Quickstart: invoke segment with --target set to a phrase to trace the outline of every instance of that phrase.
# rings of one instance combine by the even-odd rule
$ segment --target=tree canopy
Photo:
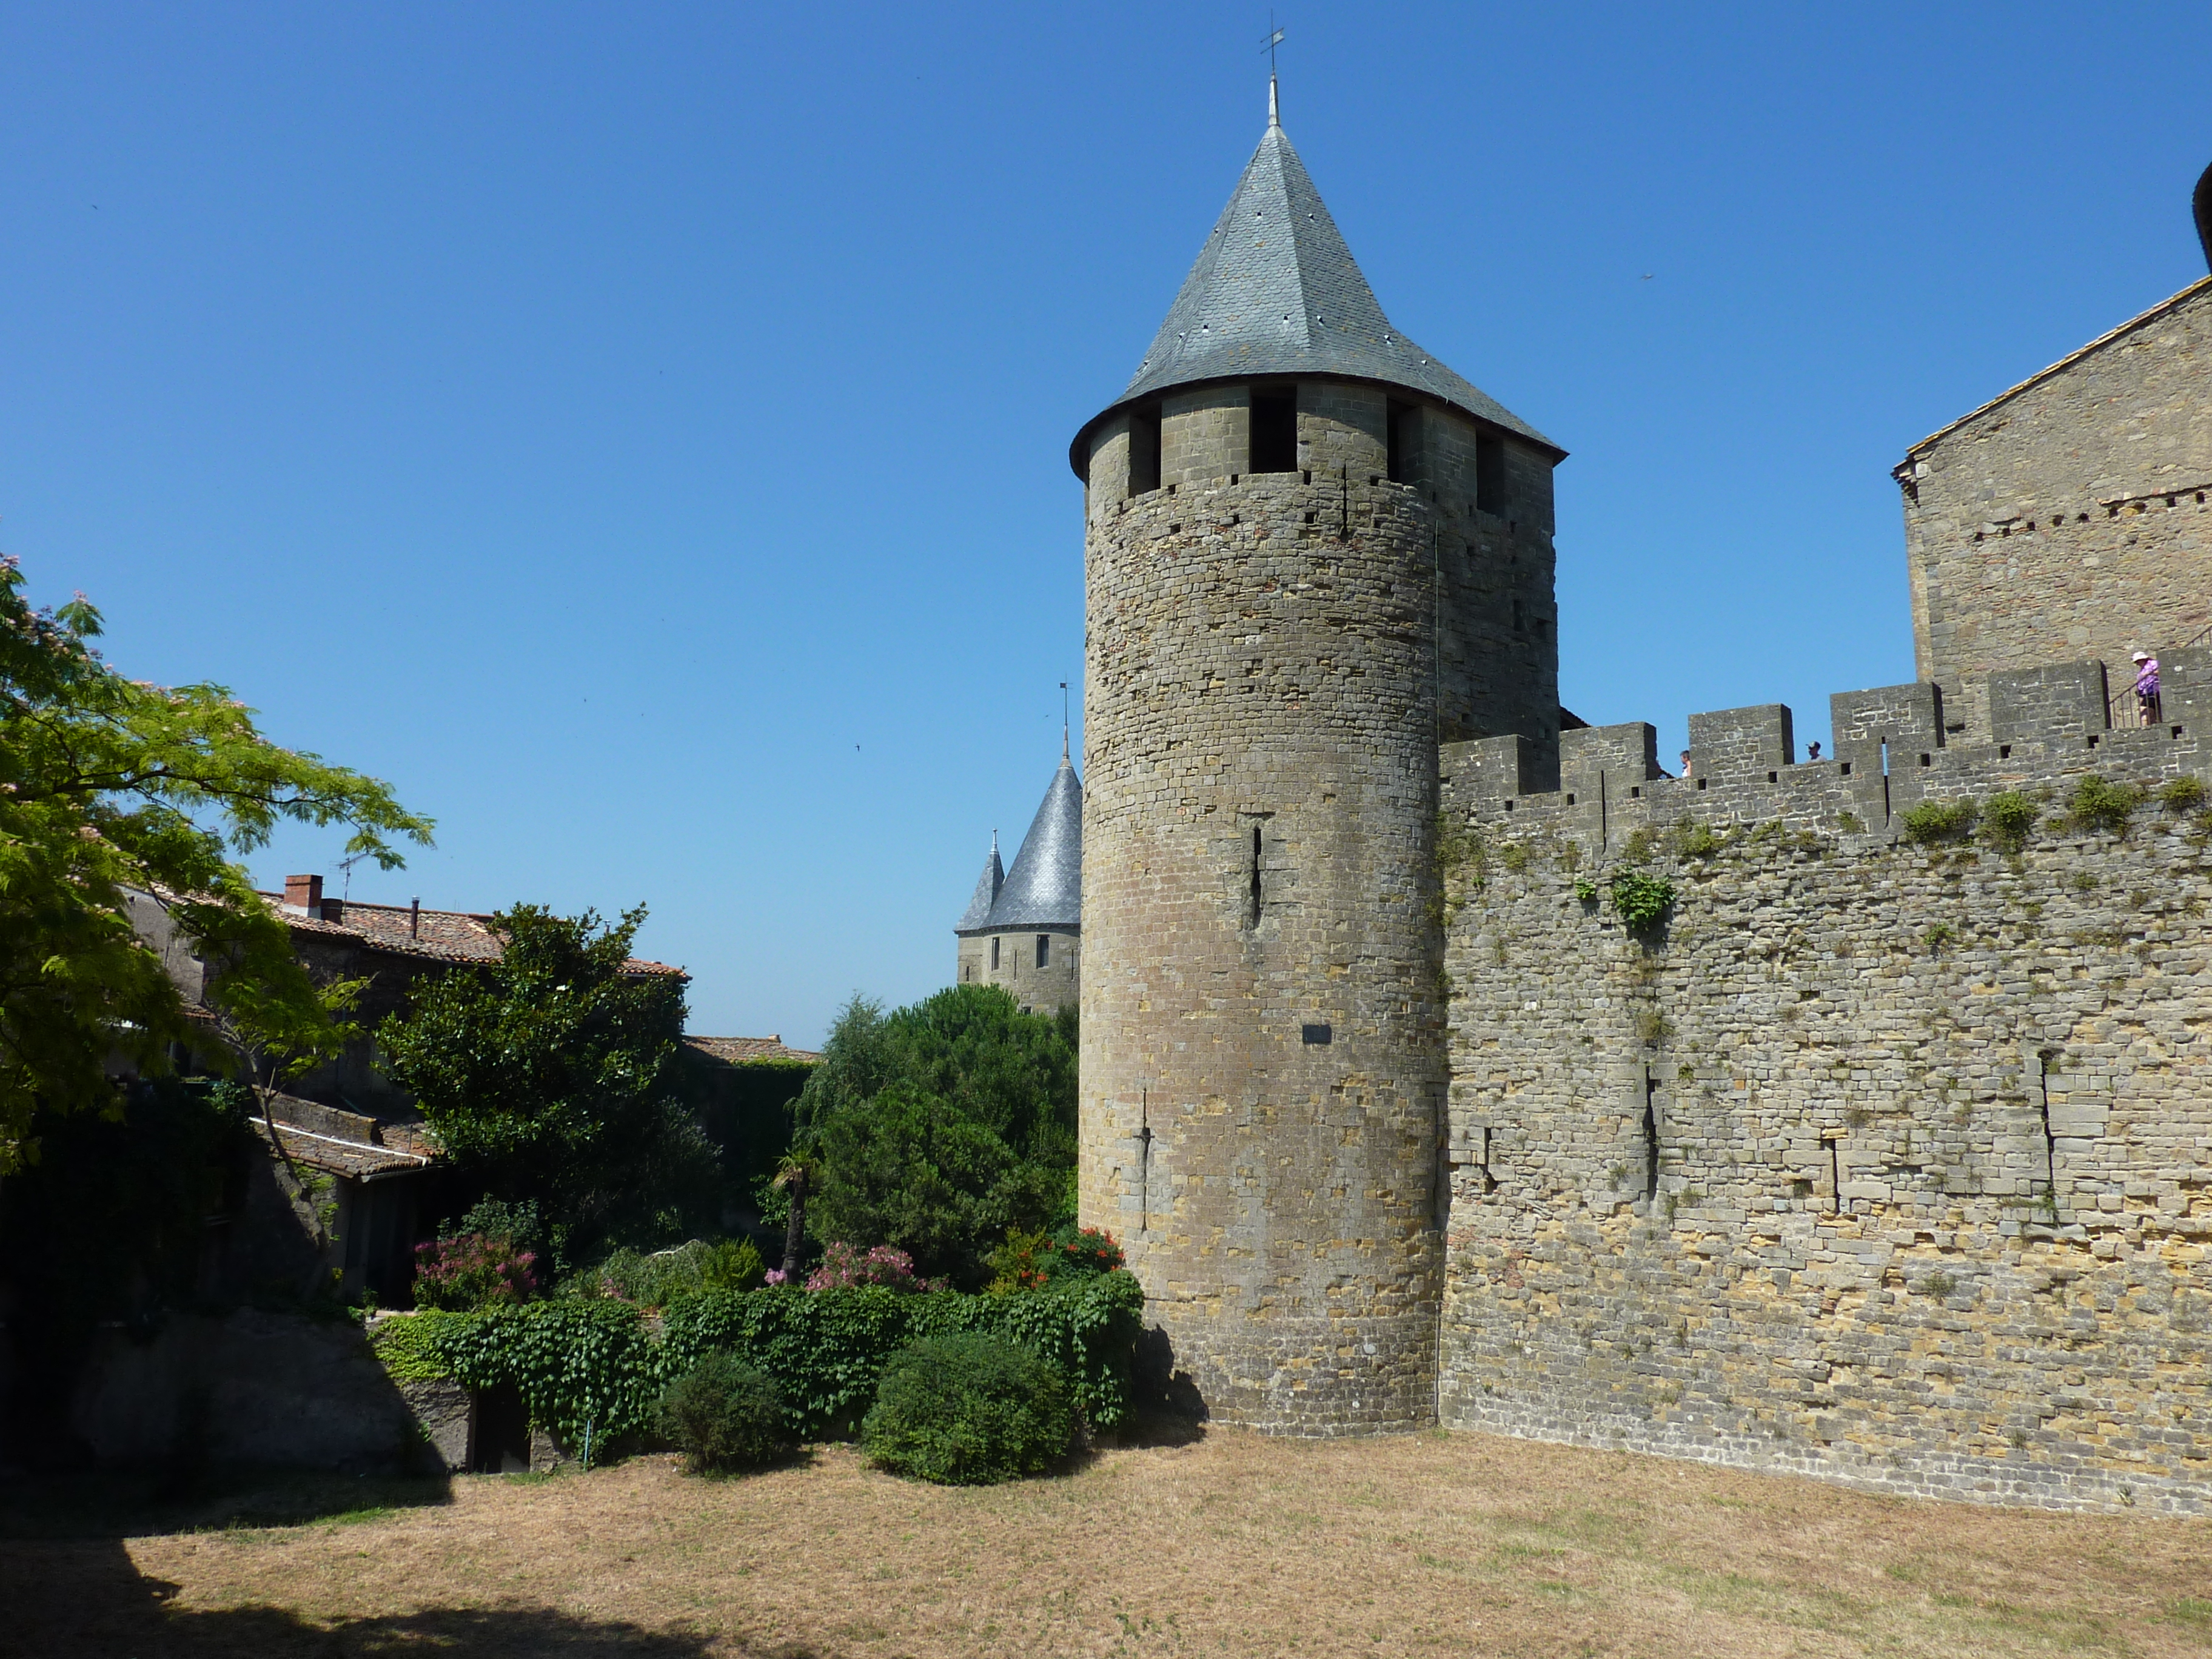
[[[878,1004],[855,996],[837,1019],[797,1107],[800,1140],[818,1163],[806,1212],[807,1230],[819,1241],[893,1245],[911,1254],[920,1272],[972,1285],[988,1277],[983,1261],[1011,1229],[1036,1229],[1071,1215],[1076,1147],[1076,1016],[1072,1009],[1052,1017],[1024,1012],[1003,988],[962,984],[886,1015]]]
[[[504,949],[497,963],[457,969],[417,987],[411,1008],[386,1020],[377,1031],[386,1073],[410,1091],[463,1174],[499,1200],[538,1203],[558,1253],[571,1256],[605,1242],[646,1243],[678,1233],[693,1213],[712,1201],[717,1182],[712,1152],[679,1098],[675,1067],[686,1016],[684,980],[678,975],[623,970],[646,909],[640,906],[605,926],[594,912],[566,918],[534,905],[519,905],[493,917]]]
[[[189,1036],[181,996],[131,916],[131,895],[166,910],[179,938],[211,967],[205,1002],[228,1040],[247,1059],[278,1055],[295,1067],[335,1051],[343,1040],[344,987],[317,988],[295,960],[288,928],[231,855],[260,848],[283,821],[351,829],[345,849],[392,869],[404,862],[398,843],[430,844],[431,821],[402,809],[386,784],[270,742],[226,688],[206,683],[171,689],[125,678],[94,648],[102,618],[82,594],[60,607],[33,609],[17,560],[0,557],[0,1175],[37,1156],[33,1113],[120,1109],[107,1058],[118,1052],[148,1076],[167,1070],[167,1044]]]

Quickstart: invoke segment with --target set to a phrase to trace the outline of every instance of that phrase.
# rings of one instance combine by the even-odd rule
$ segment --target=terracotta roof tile
[[[764,1037],[731,1036],[685,1036],[686,1044],[704,1054],[732,1065],[763,1061],[781,1061],[810,1064],[820,1063],[820,1053],[789,1048],[775,1034]]]
[[[331,899],[321,901],[319,915],[312,916],[284,903],[283,894],[264,892],[295,933],[348,939],[393,954],[446,962],[497,962],[504,948],[488,914],[453,912]],[[626,974],[689,976],[684,968],[646,959],[630,958],[623,964]]]

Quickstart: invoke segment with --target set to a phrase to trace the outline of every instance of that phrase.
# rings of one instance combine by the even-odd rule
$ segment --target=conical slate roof
[[[956,924],[956,934],[983,932],[988,929],[991,909],[1006,879],[994,832],[991,848],[970,902]]]
[[[1081,473],[1091,425],[1128,404],[1200,381],[1280,374],[1341,375],[1420,392],[1563,454],[1559,447],[1405,337],[1389,322],[1282,127],[1272,118],[1263,138],[1188,276],[1155,340],[1120,398],[1079,434],[1071,456]]]
[[[992,908],[988,924],[993,930],[1034,927],[1079,928],[1080,918],[1082,788],[1069,759],[1065,755]]]

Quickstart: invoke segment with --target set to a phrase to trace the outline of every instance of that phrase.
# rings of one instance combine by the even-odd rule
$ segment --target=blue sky
[[[353,896],[460,908],[650,905],[641,950],[693,969],[694,1030],[812,1040],[853,989],[903,1002],[950,980],[956,916],[995,825],[1010,856],[1057,763],[1060,680],[1081,684],[1081,539],[1067,440],[1127,379],[1263,128],[1265,8],[1127,3],[1117,7],[107,6],[0,5],[0,542],[47,600],[82,587],[108,614],[112,659],[137,678],[224,682],[261,711],[273,736],[382,776],[440,823],[439,847],[399,873],[355,872]],[[1894,464],[1911,442],[2203,274],[2186,195],[2212,154],[2212,9],[2201,5],[1284,6],[1284,122],[1394,322],[1572,453],[1558,474],[1563,700],[1589,720],[1652,720],[1671,756],[1693,710],[1782,699],[1824,738],[1827,693],[1912,675]],[[263,881],[335,865],[335,838],[290,834],[252,861]]]

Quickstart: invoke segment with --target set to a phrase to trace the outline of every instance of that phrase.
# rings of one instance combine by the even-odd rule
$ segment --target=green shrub
[[[416,1247],[413,1299],[418,1309],[468,1311],[528,1302],[539,1292],[535,1253],[519,1248],[512,1238],[474,1232],[424,1242]]]
[[[1669,837],[1673,852],[1678,859],[1710,859],[1722,850],[1723,842],[1710,827],[1686,817],[1678,822]]]
[[[1976,804],[1970,799],[1924,802],[1907,811],[1902,817],[1907,838],[1917,844],[1927,845],[1962,840],[1972,832],[1978,816]]]
[[[1072,1222],[1048,1234],[1042,1231],[1029,1233],[1010,1229],[1006,1243],[987,1260],[994,1274],[988,1289],[994,1295],[1046,1287],[1053,1284],[1096,1277],[1123,1266],[1123,1251],[1110,1234],[1101,1230],[1081,1228]]]
[[[2167,781],[2156,791],[2156,799],[2169,811],[2179,815],[2185,815],[2203,807],[2207,797],[2207,787],[2202,780],[2193,775],[2184,775]]]
[[[2101,832],[2117,836],[2124,834],[2133,814],[2142,800],[2142,793],[2130,786],[2109,784],[2094,775],[2079,778],[2067,812],[2067,825],[2079,833]]]
[[[2009,854],[2022,851],[2039,819],[2039,809],[2035,801],[2016,791],[2006,791],[1992,796],[1983,812],[1983,834],[1991,844]]]
[[[872,1462],[897,1473],[948,1486],[989,1484],[1041,1472],[1066,1454],[1075,1426],[1065,1383],[1054,1368],[1021,1346],[994,1337],[963,1333],[921,1339],[895,1354],[884,1370],[874,1405],[862,1423],[861,1443]]]
[[[782,1395],[767,1374],[728,1353],[718,1352],[705,1356],[662,1393],[655,1412],[659,1432],[687,1455],[694,1472],[725,1472],[757,1468],[790,1455],[798,1443],[787,1423]]]
[[[1599,889],[1595,882],[1586,878],[1577,878],[1573,885],[1573,890],[1577,902],[1586,906],[1594,906],[1597,902],[1599,896]]]
[[[453,1370],[440,1352],[439,1340],[441,1333],[460,1320],[460,1316],[440,1311],[425,1311],[383,1318],[373,1328],[369,1337],[372,1351],[390,1376],[399,1382],[431,1380],[451,1376]]]
[[[1641,932],[1654,926],[1670,912],[1676,895],[1672,883],[1634,870],[1622,870],[1614,875],[1611,887],[1615,909],[1628,927]]]
[[[748,1290],[761,1285],[765,1267],[757,1247],[749,1240],[708,1243],[696,1240],[677,1248],[647,1254],[629,1249],[617,1249],[599,1266],[568,1282],[564,1288],[580,1295],[611,1297],[647,1308],[660,1308],[679,1296],[707,1290]]]
[[[668,1308],[664,1324],[667,1366],[676,1371],[714,1349],[726,1349],[777,1379],[794,1428],[809,1439],[850,1434],[875,1394],[883,1369],[893,1353],[915,1337],[975,1331],[1017,1343],[1054,1367],[1066,1381],[1073,1406],[1094,1426],[1111,1429],[1128,1410],[1131,1369],[1143,1306],[1143,1292],[1132,1274],[1115,1269],[1094,1277],[1057,1280],[1043,1289],[980,1297],[945,1291],[916,1295],[872,1285],[808,1292],[778,1286],[743,1294],[712,1292],[680,1299]]]

